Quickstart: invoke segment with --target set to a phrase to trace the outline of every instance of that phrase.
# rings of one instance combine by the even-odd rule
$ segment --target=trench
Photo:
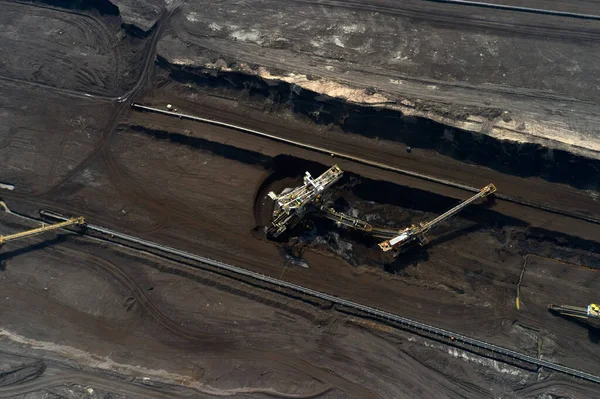
[[[512,246],[514,252],[523,255],[530,253],[584,265],[600,271],[600,244],[548,230],[530,227],[525,221],[492,210],[493,196],[464,208],[457,216],[438,224],[430,233],[430,244],[423,248],[412,248],[398,257],[392,258],[382,253],[377,244],[381,241],[362,232],[336,226],[334,222],[308,214],[301,223],[271,242],[281,248],[283,258],[291,257],[300,263],[304,251],[328,252],[355,266],[362,265],[380,268],[391,274],[399,273],[407,267],[428,260],[428,247],[450,242],[461,236],[482,230],[497,238],[503,247]],[[324,202],[331,205],[338,211],[350,214],[356,211],[359,218],[372,217],[368,222],[377,227],[400,229],[414,223],[430,220],[458,203],[456,199],[439,194],[386,181],[370,179],[354,173],[345,172],[343,177],[323,195]],[[166,142],[170,145],[185,146],[265,170],[265,178],[258,184],[253,204],[256,228],[253,234],[257,239],[266,240],[263,229],[271,220],[274,203],[266,196],[269,191],[281,192],[285,187],[295,187],[302,184],[302,177],[306,171],[317,177],[331,166],[289,155],[268,156],[258,152],[181,133],[154,129],[136,125],[120,125],[119,130],[129,130]]]
[[[232,61],[227,65],[232,71],[218,71],[213,69],[174,65],[157,55],[157,64],[168,71],[171,78],[180,83],[192,83],[209,91],[226,92],[227,96],[259,104],[268,112],[291,111],[297,118],[318,125],[338,128],[346,134],[355,134],[374,139],[398,142],[410,147],[432,150],[459,161],[487,167],[504,173],[521,177],[538,177],[551,182],[567,184],[579,189],[600,190],[600,160],[584,157],[562,149],[550,148],[541,144],[515,142],[496,139],[483,133],[456,128],[427,118],[404,115],[401,111],[352,103],[308,90],[287,82],[266,80],[254,75],[235,71],[236,63]],[[503,116],[501,110],[491,108],[453,109],[449,103],[445,110],[438,106],[430,109],[431,105],[421,104],[416,107],[425,111],[433,110],[442,116],[462,121],[469,115],[474,113],[487,118],[491,123]]]
[[[392,258],[382,253],[377,245],[381,240],[361,232],[336,226],[332,221],[308,214],[302,222],[274,241],[290,256],[301,259],[305,250],[325,249],[355,266],[364,265],[380,268],[391,274],[397,274],[407,267],[429,260],[428,246],[442,245],[464,235],[482,230],[499,239],[502,247],[512,247],[515,253],[523,255],[531,253],[541,256],[551,256],[562,261],[585,265],[591,269],[600,270],[600,243],[590,241],[544,229],[531,227],[522,220],[502,214],[491,209],[493,197],[466,207],[457,215],[432,229],[430,244],[423,248],[412,248],[398,257]],[[418,189],[384,181],[370,179],[350,172],[345,172],[343,177],[323,195],[325,203],[331,204],[335,210],[349,214],[358,210],[360,218],[372,216],[382,216],[374,225],[387,228],[403,228],[413,223],[429,220],[457,204],[456,199]],[[258,188],[254,203],[254,211],[258,228],[267,224],[273,211],[273,202],[265,198],[268,191],[280,192],[284,187],[293,187],[302,184],[301,177],[306,170],[316,177],[330,166],[304,160],[288,155],[278,155],[268,164],[271,171]],[[344,246],[349,244],[353,248],[344,252]]]
[[[55,7],[63,8],[74,11],[85,10],[83,11],[92,10],[96,10],[102,15],[112,15],[116,16],[120,14],[118,7],[108,0],[25,0],[26,2],[43,4]]]

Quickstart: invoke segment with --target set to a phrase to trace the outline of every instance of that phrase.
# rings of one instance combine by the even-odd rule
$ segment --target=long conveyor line
[[[221,262],[163,245],[101,227],[87,224],[87,230],[99,233],[110,238],[117,238],[122,241],[136,244],[147,248],[212,266],[233,273],[306,295],[321,299],[332,303],[362,312],[380,319],[384,319],[432,334],[437,335],[449,340],[500,355],[508,357],[536,366],[541,367],[592,382],[600,384],[600,376],[595,375],[537,358],[460,334],[423,323],[398,315],[305,287]],[[53,212],[41,210],[40,214],[44,217],[62,221],[69,219]],[[31,218],[19,215],[30,220]]]
[[[321,206],[316,214],[316,216],[322,217],[330,220],[339,225],[342,225],[355,230],[361,231],[374,237],[385,239],[390,239],[397,235],[400,229],[392,229],[373,226],[369,223],[357,218],[345,214],[341,212],[338,212],[331,208],[325,206]]]
[[[178,112],[168,111],[135,103],[131,103],[131,107],[135,110],[157,113],[169,116],[227,128],[275,141],[325,154],[332,155],[338,158],[348,160],[380,169],[394,172],[432,182],[476,193],[481,190],[478,188],[428,175],[366,159],[339,152],[329,149],[312,145],[270,134],[215,120],[185,114]],[[544,205],[527,201],[522,199],[502,194],[496,194],[494,198],[569,217],[587,221],[596,224],[600,224],[600,218]]]

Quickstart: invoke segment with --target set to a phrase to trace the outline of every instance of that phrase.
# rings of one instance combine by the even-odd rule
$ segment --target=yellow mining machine
[[[427,244],[428,240],[425,234],[436,225],[454,215],[467,206],[476,200],[480,198],[486,197],[492,193],[496,192],[496,188],[493,184],[489,184],[472,197],[464,201],[431,221],[411,226],[399,231],[396,236],[379,244],[380,248],[386,252],[392,250],[398,251],[403,247],[410,243],[417,242],[422,246]]]
[[[85,221],[84,217],[76,217],[78,218],[73,218],[66,221],[54,224],[48,225],[44,223],[38,228],[14,234],[4,236],[0,236],[0,246],[7,242],[17,240],[55,230],[75,225],[85,225]]]
[[[283,233],[285,230],[292,227],[302,220],[305,214],[313,208],[315,203],[323,192],[342,177],[343,172],[336,164],[315,179],[307,171],[303,180],[304,184],[291,190],[285,190],[279,195],[269,191],[268,195],[272,200],[276,201],[276,206],[273,215],[273,220],[267,230],[267,234],[276,237]]]
[[[382,228],[375,227],[364,221],[337,211],[323,203],[321,194],[342,177],[343,172],[338,166],[334,165],[317,178],[313,178],[310,173],[306,172],[303,185],[292,189],[286,189],[279,195],[269,191],[268,196],[276,202],[271,223],[266,229],[267,234],[272,237],[277,237],[285,231],[299,223],[308,212],[315,211],[317,216],[332,220],[339,226],[343,226],[360,231],[375,237],[386,240],[379,244],[380,248],[386,252],[394,249],[397,254],[401,248],[412,242],[417,242],[424,246],[428,241],[425,234],[439,223],[451,217],[470,204],[480,198],[486,197],[497,190],[494,184],[489,184],[472,197],[464,201],[431,221],[417,225],[412,225],[402,230]]]
[[[389,229],[376,227],[365,221],[339,212],[332,208],[324,205],[319,205],[316,215],[333,221],[338,227],[344,226],[351,229],[360,231],[380,239],[390,239],[397,235],[398,231],[397,229]]]
[[[573,317],[587,319],[600,319],[600,305],[592,303],[586,307],[577,307],[566,305],[555,305],[549,304],[548,307],[549,311],[558,314]]]

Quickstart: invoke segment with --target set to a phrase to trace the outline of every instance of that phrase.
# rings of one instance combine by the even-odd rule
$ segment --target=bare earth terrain
[[[589,15],[581,18],[423,1],[269,1],[131,0],[120,2],[0,1],[0,197],[13,212],[39,219],[42,208],[149,240],[392,313],[600,377],[600,325],[555,316],[546,310],[549,303],[583,306],[600,300],[600,156],[597,55],[600,32],[600,1],[496,1],[492,3]],[[460,346],[453,342],[348,311],[325,301],[280,290],[197,263],[123,246],[110,238],[59,231],[0,246],[0,397],[28,398],[315,397],[597,398],[599,385]],[[499,195],[474,204],[430,233],[430,243],[393,258],[383,255],[375,239],[313,216],[276,241],[264,236],[274,208],[266,193],[299,184],[305,171],[318,175],[336,163],[346,174],[325,196],[338,210],[386,228],[399,228],[431,219],[473,194],[461,186],[480,188],[494,182]],[[180,113],[221,121],[323,149],[316,151],[231,128],[131,108],[132,102],[163,109],[170,103]],[[0,236],[36,227],[33,221],[1,211]]]

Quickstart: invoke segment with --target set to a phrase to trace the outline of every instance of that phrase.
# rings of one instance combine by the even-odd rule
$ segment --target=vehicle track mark
[[[120,99],[117,107],[109,120],[108,125],[102,136],[100,141],[90,154],[58,182],[48,189],[42,192],[36,194],[37,197],[50,196],[57,194],[62,185],[70,181],[87,167],[100,155],[106,155],[110,150],[110,140],[112,135],[118,124],[119,119],[128,108],[127,100],[135,96],[141,90],[148,79],[153,62],[155,58],[157,44],[168,21],[173,14],[178,8],[174,8],[165,11],[158,21],[151,41],[148,46],[142,70],[139,78],[133,88]]]
[[[600,30],[588,30],[575,24],[573,28],[542,27],[539,20],[530,20],[525,23],[518,23],[514,21],[508,23],[495,20],[486,20],[473,14],[466,21],[463,13],[456,15],[452,15],[452,11],[444,10],[432,5],[428,6],[423,2],[423,7],[417,7],[395,2],[393,6],[385,4],[386,2],[369,3],[359,2],[355,0],[342,1],[336,0],[298,0],[294,2],[299,3],[372,12],[376,12],[393,15],[433,21],[453,26],[460,26],[465,27],[465,23],[470,27],[478,29],[493,29],[504,32],[519,33],[530,36],[534,35],[543,37],[566,38],[589,41],[598,41]],[[432,4],[439,1],[431,0]]]
[[[224,263],[170,247],[97,226],[88,225],[88,229],[107,237],[114,237],[124,242],[142,246],[162,254],[166,254],[166,258],[172,260],[169,255],[180,257],[202,264],[206,264],[231,273],[313,297],[330,302],[335,305],[351,309],[378,319],[386,320],[406,326],[412,329],[443,338],[449,340],[451,346],[472,347],[487,352],[493,357],[501,356],[506,358],[513,359],[536,367],[543,368],[600,384],[600,376],[520,353],[516,351],[417,321],[385,311],[285,281],[281,280],[246,269]],[[42,209],[40,215],[56,220],[67,220],[67,218]]]

